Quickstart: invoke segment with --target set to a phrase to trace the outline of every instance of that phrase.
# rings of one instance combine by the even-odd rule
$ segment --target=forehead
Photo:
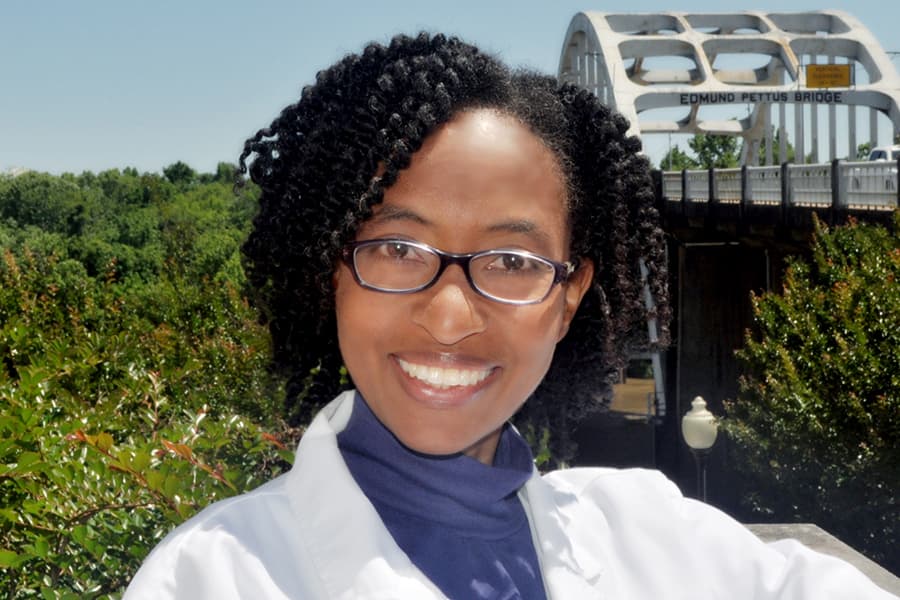
[[[558,179],[555,183],[563,184],[562,171],[556,157],[540,138],[516,118],[494,109],[475,109],[463,112],[441,126],[426,138],[420,150],[414,154],[411,167],[429,168],[463,174],[480,182],[493,179],[503,182],[503,177],[512,174],[525,178],[524,183],[537,183],[550,178]]]
[[[513,117],[491,109],[478,109],[461,113],[428,136],[419,151],[413,154],[409,167],[401,172],[395,184],[386,190],[383,205],[377,206],[371,224],[405,221],[422,225],[436,225],[454,227],[460,234],[475,230],[497,230],[515,222],[521,231],[531,229],[543,235],[567,238],[567,187],[556,157],[535,134]]]

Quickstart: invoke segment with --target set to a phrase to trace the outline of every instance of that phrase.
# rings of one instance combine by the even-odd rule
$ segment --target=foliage
[[[689,146],[696,156],[697,162],[700,168],[733,168],[739,165],[737,137],[725,135],[698,134],[689,140]]]
[[[690,139],[688,143],[693,155],[684,151],[678,146],[672,147],[663,157],[660,162],[660,169],[668,171],[678,171],[688,169],[733,168],[739,166],[741,151],[738,146],[738,140],[737,136],[698,134]],[[781,164],[781,154],[780,130],[776,130],[772,144],[773,164]],[[795,162],[795,149],[788,139],[786,147],[786,162]],[[761,143],[758,153],[758,165],[766,164],[765,146]],[[808,163],[811,155],[806,158]]]
[[[872,142],[865,142],[858,145],[856,153],[855,160],[860,161],[867,160],[870,153],[872,149]]]
[[[729,405],[726,427],[737,448],[736,461],[746,487],[744,497],[754,519],[815,522],[896,572],[900,572],[900,556],[895,552],[900,542],[900,513],[897,484],[900,477],[900,252],[900,211],[896,212],[893,231],[878,226],[854,224],[830,230],[818,222],[810,261],[790,260],[782,291],[752,298],[758,336],[748,335],[745,348],[738,353],[747,374],[742,378],[740,397]]]
[[[58,176],[36,173],[0,179],[0,595],[6,597],[79,598],[116,597],[145,556],[167,531],[207,504],[255,486],[282,471],[291,459],[290,448],[298,435],[280,422],[281,383],[269,372],[268,337],[242,293],[243,278],[236,252],[250,221],[256,192],[250,185],[237,197],[230,190],[234,167],[223,163],[214,175],[162,176],[129,170]]]
[[[181,161],[177,161],[163,169],[163,173],[168,180],[173,184],[178,185],[188,185],[196,180],[196,172],[186,164]]]
[[[730,168],[739,166],[739,155],[736,136],[697,134],[687,142],[694,156],[684,151],[677,145],[669,149],[660,162],[660,169],[668,171],[678,171],[688,169]]]
[[[665,154],[660,163],[660,169],[667,171],[680,171],[688,169],[694,169],[698,168],[698,164],[696,160],[685,152],[676,144]]]
[[[783,162],[793,163],[795,160],[795,150],[793,145],[790,141],[789,136],[786,135],[786,159],[782,161],[781,154],[781,128],[775,129],[772,143],[773,164],[777,165]],[[762,165],[766,164],[766,155],[765,144],[761,144],[759,148],[758,160],[758,164]]]

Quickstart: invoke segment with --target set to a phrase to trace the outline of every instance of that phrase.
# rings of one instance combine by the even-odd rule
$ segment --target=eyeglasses
[[[433,286],[450,264],[458,264],[463,270],[469,284],[476,293],[495,301],[517,305],[537,304],[546,299],[555,285],[566,281],[577,265],[572,262],[561,263],[523,250],[501,249],[462,254],[445,252],[422,243],[399,239],[374,239],[349,243],[343,248],[342,257],[351,269],[355,279],[362,287],[382,292],[402,294],[418,292]]]

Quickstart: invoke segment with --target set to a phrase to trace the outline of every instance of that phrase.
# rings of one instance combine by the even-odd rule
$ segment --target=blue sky
[[[207,0],[0,0],[0,172],[16,166],[56,173],[131,167],[154,172],[180,159],[201,171],[211,171],[219,161],[235,161],[244,139],[270,122],[283,106],[295,100],[302,86],[312,81],[317,71],[371,40],[385,41],[394,33],[426,29],[459,35],[513,63],[555,73],[564,34],[573,15],[582,10],[645,12],[676,11],[717,12],[743,9],[793,11],[822,9],[822,3],[789,0],[740,4],[687,0],[676,2],[630,0],[626,3],[577,0],[497,0],[393,1]],[[900,1],[858,0],[854,2],[832,2],[829,7],[848,11],[869,27],[887,51],[900,50]],[[648,143],[648,153],[657,160],[660,146]]]

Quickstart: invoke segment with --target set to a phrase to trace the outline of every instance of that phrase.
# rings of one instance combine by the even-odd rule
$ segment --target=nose
[[[414,308],[412,318],[414,323],[425,329],[441,345],[452,345],[470,336],[484,331],[487,322],[480,311],[479,300],[469,284],[460,266],[452,264],[431,288],[419,293],[422,297],[422,302]]]

